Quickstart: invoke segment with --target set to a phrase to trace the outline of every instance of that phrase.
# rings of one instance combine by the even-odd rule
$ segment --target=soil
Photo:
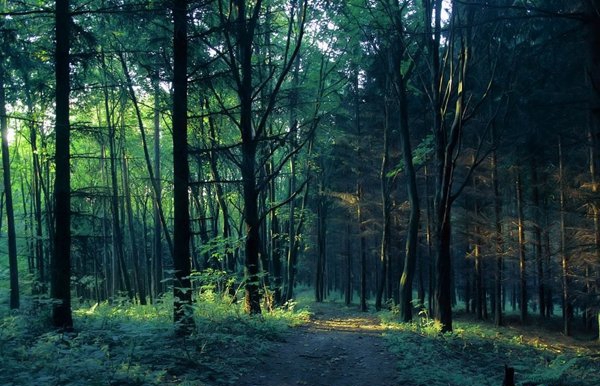
[[[388,386],[397,385],[396,359],[387,349],[382,335],[384,331],[378,318],[334,303],[314,304],[311,308],[315,315],[307,325],[294,329],[284,337],[284,341],[275,343],[270,352],[260,359],[259,365],[246,373],[237,384],[243,386],[296,386],[300,385],[317,386]]]

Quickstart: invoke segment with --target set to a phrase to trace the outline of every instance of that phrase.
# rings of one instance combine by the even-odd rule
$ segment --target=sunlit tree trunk
[[[70,68],[69,60],[70,38],[69,39],[71,19],[69,12],[69,0],[56,0],[55,21],[56,44],[55,59],[56,97],[55,116],[56,122],[55,133],[56,137],[54,205],[55,221],[53,259],[52,257],[51,297],[57,301],[53,304],[52,321],[54,326],[68,330],[72,329],[73,325],[71,306],[70,280],[71,276],[71,221],[70,162],[70,126],[69,122]]]

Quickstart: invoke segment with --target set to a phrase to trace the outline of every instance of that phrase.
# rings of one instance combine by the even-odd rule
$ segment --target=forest
[[[2,176],[0,208],[0,385],[489,385],[600,385],[600,0],[7,0],[0,2],[0,111]]]

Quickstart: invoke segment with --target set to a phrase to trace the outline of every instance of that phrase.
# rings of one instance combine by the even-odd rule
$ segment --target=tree
[[[1,141],[2,165],[6,212],[8,231],[8,249],[10,272],[10,305],[11,309],[18,309],[20,305],[18,267],[17,256],[16,237],[11,177],[8,136],[8,130],[6,106],[5,78],[5,71],[3,59],[0,62],[0,127]],[[6,41],[9,31],[2,31],[5,36],[3,36],[3,52],[6,53]]]
[[[173,256],[175,272],[175,277],[173,289],[174,301],[174,319],[180,333],[189,333],[194,325],[190,308],[192,300],[192,293],[190,276],[191,272],[190,238],[191,238],[189,208],[189,171],[187,133],[187,60],[188,56],[187,31],[187,0],[175,0],[173,6],[173,15],[174,29],[173,42],[174,52],[173,85],[173,137],[174,203],[174,231]]]
[[[241,159],[237,162],[241,174],[243,206],[243,218],[245,230],[245,308],[250,313],[260,313],[260,253],[264,250],[260,236],[260,228],[264,219],[259,210],[259,194],[266,186],[265,181],[257,181],[257,175],[260,169],[257,160],[258,149],[268,134],[268,120],[274,109],[280,90],[298,55],[304,33],[304,25],[306,18],[306,0],[300,6],[295,2],[291,2],[289,25],[282,62],[278,74],[272,71],[268,77],[273,80],[273,88],[264,106],[259,111],[255,98],[257,91],[261,86],[256,84],[253,62],[258,28],[264,5],[262,0],[250,5],[241,0],[231,0],[231,12],[226,13],[223,0],[219,0],[218,4],[221,21],[225,27],[224,34],[227,50],[223,56],[234,80],[236,94],[239,101],[239,118],[231,116],[239,130],[241,140],[240,147]],[[275,167],[272,175],[265,177],[269,179],[274,178],[288,158],[284,157],[283,163]],[[298,28],[296,38],[292,36],[296,22]],[[295,133],[291,130],[288,135]]]
[[[55,54],[56,104],[55,114],[56,118],[55,132],[56,138],[56,151],[55,155],[56,173],[54,189],[55,203],[54,207],[55,217],[54,252],[52,260],[51,295],[55,302],[53,307],[52,322],[55,327],[67,330],[72,329],[73,323],[71,309],[71,288],[70,284],[71,276],[71,226],[70,138],[69,107],[70,81],[69,56],[71,18],[69,12],[69,0],[56,0],[55,20],[56,48]]]

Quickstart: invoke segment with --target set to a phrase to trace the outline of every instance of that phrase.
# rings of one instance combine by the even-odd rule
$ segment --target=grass
[[[244,369],[254,365],[258,354],[268,349],[271,342],[279,339],[289,326],[301,324],[309,317],[306,311],[279,310],[256,317],[251,317],[243,313],[239,304],[232,304],[229,298],[224,298],[209,291],[200,296],[194,310],[196,330],[189,338],[176,338],[171,317],[172,298],[166,297],[154,305],[144,306],[122,302],[118,306],[105,303],[81,306],[74,310],[76,333],[59,333],[48,328],[48,309],[33,309],[30,303],[17,312],[0,307],[0,350],[2,357],[0,364],[0,385],[213,385],[236,384]]]
[[[440,334],[440,326],[424,314],[420,315],[414,323],[406,324],[397,322],[397,317],[393,312],[380,313],[383,323],[388,329],[386,336],[390,349],[398,355],[401,378],[399,382],[414,385],[442,386],[455,385],[502,385],[504,366],[514,367],[516,371],[516,381],[518,385],[577,386],[593,386],[600,384],[600,361],[597,355],[598,350],[573,344],[553,344],[561,341],[560,336],[549,336],[547,331],[508,327],[496,328],[493,325],[474,321],[466,317],[459,317],[454,324],[454,333]]]

